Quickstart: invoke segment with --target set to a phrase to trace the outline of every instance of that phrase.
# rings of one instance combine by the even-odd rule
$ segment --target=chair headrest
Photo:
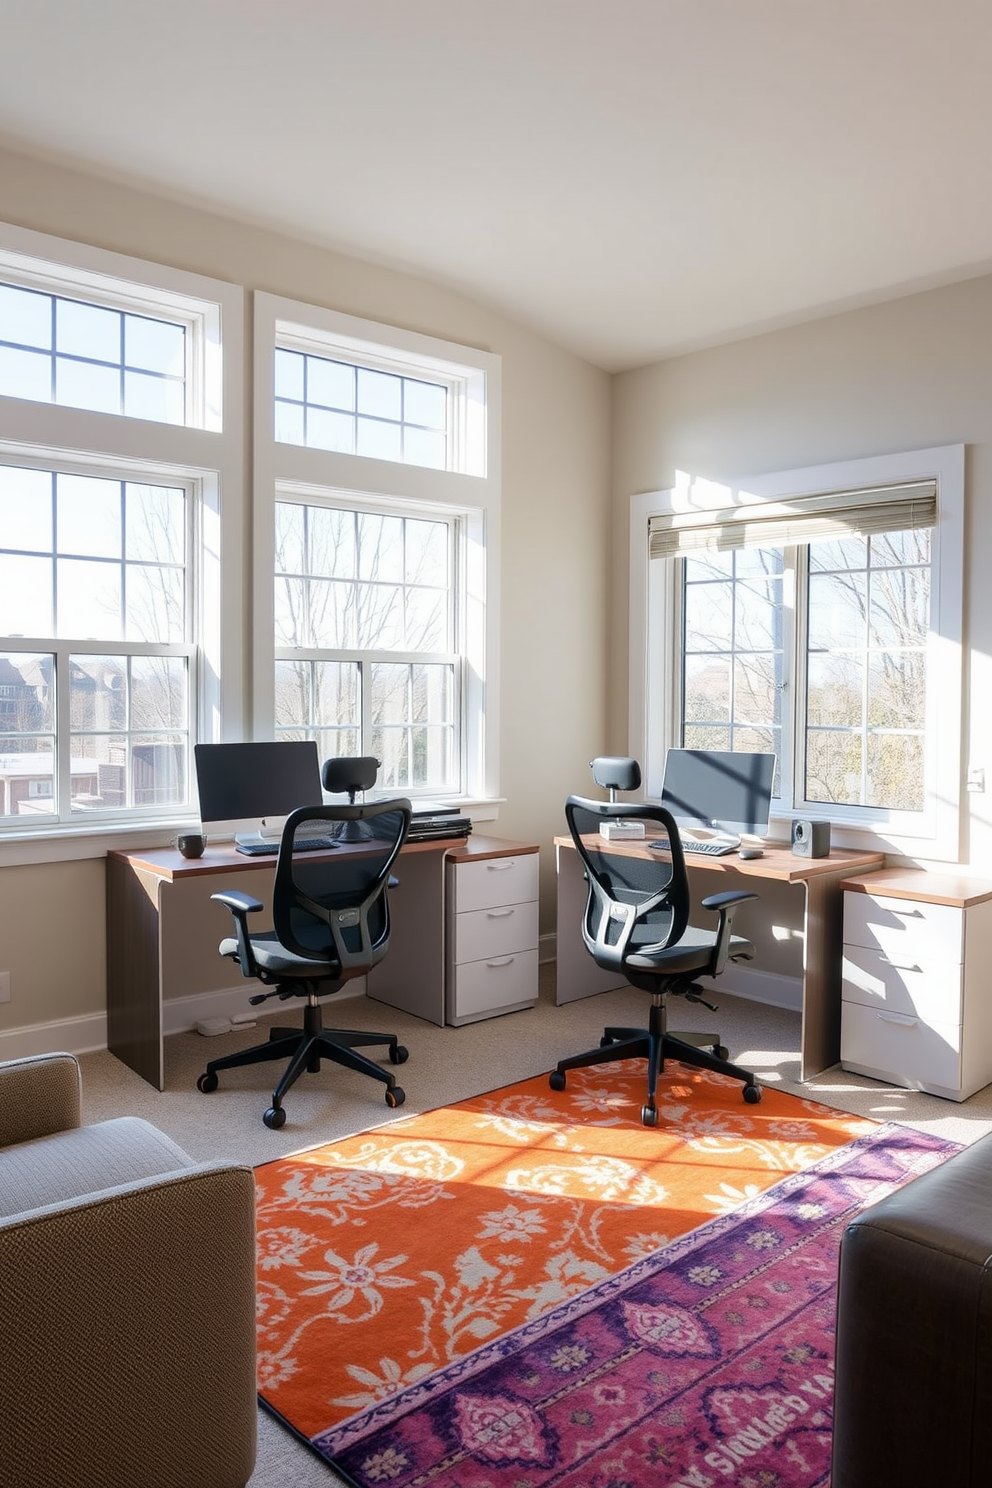
[[[594,758],[590,763],[595,783],[603,788],[627,791],[639,789],[641,782],[641,774],[639,764],[635,759],[628,757],[603,756]]]
[[[325,790],[335,794],[344,792],[353,793],[370,789],[375,785],[380,761],[373,756],[361,757],[335,757],[325,760],[322,767],[322,784]]]

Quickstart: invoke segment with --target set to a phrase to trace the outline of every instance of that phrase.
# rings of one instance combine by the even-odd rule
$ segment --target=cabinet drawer
[[[962,910],[951,906],[846,891],[844,898],[844,942],[878,950],[899,965],[962,964],[964,949],[964,916]]]
[[[458,914],[454,917],[454,959],[456,963],[473,962],[488,957],[504,955],[511,952],[536,949],[538,945],[538,906],[535,900],[524,903],[497,906]]]
[[[845,945],[842,967],[842,997],[845,1003],[852,1002],[881,1011],[893,1012],[917,1017],[929,1023],[959,1024],[962,1020],[962,967],[949,960],[926,969],[921,964],[897,965],[880,952],[859,946]]]
[[[531,1005],[537,1000],[538,966],[538,953],[536,948],[499,957],[493,957],[459,966],[449,988],[448,1022],[455,1023]]]
[[[453,908],[459,913],[504,905],[520,904],[538,898],[539,884],[539,853],[533,853],[487,859],[477,862],[452,865],[455,902]]]
[[[841,1063],[846,1068],[876,1076],[888,1082],[909,1088],[959,1090],[961,1082],[961,1026],[956,1024],[927,1024],[919,1019],[892,1013],[882,1013],[856,1003],[844,1003],[842,1010],[841,1041]]]

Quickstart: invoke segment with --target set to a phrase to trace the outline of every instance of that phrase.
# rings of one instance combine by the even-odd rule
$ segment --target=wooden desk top
[[[250,855],[238,852],[233,842],[222,842],[212,846],[210,842],[200,859],[186,859],[174,848],[129,851],[111,850],[107,857],[168,881],[240,871],[258,871],[275,868],[277,854]],[[473,835],[468,838],[439,838],[405,843],[400,852],[400,858],[413,853],[441,853],[458,862],[538,852],[538,844],[524,844],[491,837]],[[332,851],[337,858],[341,852],[361,852],[361,844],[343,843]],[[331,854],[314,852],[305,856],[316,859]]]
[[[209,844],[201,858],[188,859],[172,848],[131,851],[114,850],[108,853],[108,858],[124,863],[133,868],[152,873],[166,881],[243,871],[249,872],[275,868],[277,853],[254,855],[239,853],[232,842],[223,842],[213,846]],[[403,844],[401,855],[419,852],[439,852],[451,846],[451,838]],[[332,851],[335,858],[346,852],[360,852],[363,845],[343,843]],[[313,852],[305,856],[317,860],[332,854]]]
[[[748,860],[740,859],[736,852],[718,858],[686,852],[686,862],[689,869],[717,872],[732,872],[761,878],[800,883],[828,874],[864,872],[883,866],[885,860],[884,853],[832,848],[828,856],[820,858],[806,858],[795,856],[787,844],[770,844],[765,846],[762,857]],[[610,842],[610,851],[638,857],[649,856],[644,839],[629,839]],[[555,845],[575,849],[570,836],[556,836]]]

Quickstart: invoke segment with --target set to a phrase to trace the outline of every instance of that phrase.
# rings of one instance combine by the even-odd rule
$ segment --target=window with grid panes
[[[79,813],[177,805],[187,798],[192,650],[189,640],[187,580],[189,493],[184,487],[45,468],[0,464],[0,667],[12,706],[3,707],[0,740],[5,816]]]
[[[682,746],[728,750],[769,750],[781,758],[787,662],[799,614],[799,708],[785,717],[786,737],[800,766],[796,796],[811,807],[850,806],[916,812],[923,810],[925,785],[926,711],[931,575],[929,530],[915,530],[812,543],[794,550],[752,548],[683,560]],[[801,599],[793,612],[782,603],[786,576]]]
[[[259,292],[255,297],[256,375],[255,459],[256,665],[254,683],[256,736],[314,737],[322,757],[369,753],[381,761],[376,789],[428,798],[488,800],[498,795],[498,716],[499,358],[482,351]],[[271,671],[262,666],[266,626],[274,641]]]
[[[190,759],[200,706],[215,705],[220,695],[219,592],[216,542],[204,539],[219,515],[220,479],[240,468],[234,438],[223,435],[222,313],[227,336],[238,342],[241,304],[236,292],[203,279],[0,224],[0,829],[15,837],[57,829],[192,815]],[[123,426],[138,421],[144,431],[137,442]],[[219,465],[203,461],[209,443]]]
[[[444,519],[278,500],[276,504],[276,737],[316,737],[321,757],[371,753],[381,760],[378,785],[388,789],[449,791],[457,787],[455,735],[459,690],[459,659],[454,647],[456,523]]]
[[[680,474],[674,488],[631,498],[632,554],[643,553],[644,571],[632,566],[632,617],[643,617],[643,645],[632,627],[631,661],[632,721],[642,710],[643,733],[632,740],[646,761],[646,792],[660,792],[667,746],[774,752],[776,759],[770,838],[788,840],[795,817],[827,818],[840,846],[878,848],[956,860],[962,852],[960,813],[964,447],[946,446],[717,483]]]
[[[281,442],[445,470],[448,463],[448,387],[441,383],[279,347],[275,355],[275,438]]]

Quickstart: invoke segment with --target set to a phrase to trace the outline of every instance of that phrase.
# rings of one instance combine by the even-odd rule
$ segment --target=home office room
[[[992,607],[982,561],[992,542],[992,212],[978,188],[992,130],[985,85],[992,21],[978,4],[675,5],[644,0],[339,5],[125,4],[3,4],[0,66],[0,1041],[0,1461],[16,1486],[543,1485],[986,1483],[992,1473],[983,1270],[992,1256],[992,777]]]

